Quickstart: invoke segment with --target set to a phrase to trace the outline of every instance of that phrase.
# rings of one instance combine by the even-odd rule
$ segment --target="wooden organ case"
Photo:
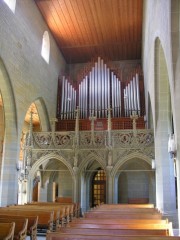
[[[95,121],[95,130],[107,130],[107,124],[108,110],[111,114],[112,130],[123,129],[132,129],[133,127],[131,116],[136,115],[138,116],[136,128],[142,129],[145,128],[144,115],[145,115],[144,84],[142,71],[140,66],[138,66],[131,71],[126,79],[123,78],[120,70],[114,70],[115,68],[105,63],[99,56],[98,59],[91,64],[87,73],[87,68],[84,74],[81,74],[81,79],[76,81],[75,85],[64,76],[59,78],[57,100],[57,117],[58,121],[56,124],[56,131],[75,131],[75,121],[77,108],[79,112],[79,130],[91,130],[91,117],[94,117]]]

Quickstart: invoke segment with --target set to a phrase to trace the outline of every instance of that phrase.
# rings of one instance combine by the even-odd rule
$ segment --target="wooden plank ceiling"
[[[118,60],[126,60],[141,59],[142,27],[142,18],[143,0],[35,0],[38,7],[49,27],[56,40],[59,47],[67,63],[79,63],[88,62],[98,55],[113,61]]]

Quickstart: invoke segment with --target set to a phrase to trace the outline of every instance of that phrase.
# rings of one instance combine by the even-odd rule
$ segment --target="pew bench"
[[[94,223],[71,223],[66,227],[73,228],[97,228],[114,229],[167,229],[167,231],[171,231],[172,229],[172,223],[170,222],[168,223],[125,223],[121,224],[115,223],[117,224],[112,224]],[[168,235],[170,235],[169,233]]]
[[[38,230],[41,229],[46,229],[50,231],[53,231],[53,225],[54,213],[53,211],[41,210],[37,209],[37,210],[33,209],[29,209],[21,208],[23,209],[16,208],[18,209],[14,209],[7,207],[2,207],[4,208],[0,208],[0,215],[2,214],[8,215],[9,213],[9,216],[14,215],[23,216],[27,218],[29,217],[27,216],[33,216],[37,217],[38,215]]]
[[[98,224],[100,225],[92,224],[71,224],[71,227],[61,228],[57,231],[59,232],[77,234],[95,234],[99,235],[104,234],[104,235],[108,234],[115,235],[157,235],[168,236],[173,235],[172,230],[172,223],[168,223],[170,224],[132,224],[116,225]]]
[[[109,208],[113,209],[113,208],[117,209],[122,208],[154,208],[154,204],[99,204],[101,205],[97,205],[96,208],[106,209]]]
[[[15,222],[14,237],[13,239],[16,240],[25,240],[27,235],[27,233],[28,219],[26,218],[16,218],[8,217],[10,218],[4,217],[4,218],[0,216],[0,223],[10,223]]]
[[[58,228],[64,224],[68,223],[70,218],[69,206],[61,206],[53,204],[25,204],[27,205],[23,205],[9,206],[9,208],[14,209],[26,209],[39,210],[44,211],[42,210],[49,211],[53,211],[54,213],[54,217],[53,222],[54,230],[58,229]]]
[[[46,240],[180,240],[180,237],[168,236],[139,236],[135,235],[131,236],[105,235],[97,235],[99,236],[92,234],[88,235],[80,234],[76,234],[76,235],[68,233],[62,233],[60,234],[56,232],[52,233],[47,233],[46,238]]]
[[[101,213],[112,212],[114,213],[112,214],[117,214],[125,212],[126,213],[130,212],[131,213],[140,213],[138,212],[143,213],[159,213],[159,210],[155,208],[116,208],[118,209],[114,208],[108,208],[106,209],[96,208],[94,209],[93,209],[87,212]]]
[[[1,214],[0,212],[0,219],[1,219],[5,218],[9,220],[13,220],[15,222],[19,219],[26,218],[28,219],[27,232],[27,236],[31,236],[30,237],[31,240],[36,240],[37,238],[37,230],[38,220],[38,216],[23,216],[19,215],[5,214],[7,213]]]
[[[162,214],[160,213],[135,213],[127,212],[129,213],[123,212],[119,214],[105,213],[101,214],[103,213],[87,212],[85,214],[84,212],[84,217],[87,218],[97,218],[98,220],[98,218],[102,219],[100,218],[115,219],[162,219]]]
[[[76,203],[67,203],[51,202],[30,202],[25,205],[28,205],[44,206],[59,206],[60,208],[65,207],[69,207],[70,215],[70,221],[71,221],[73,217],[77,217],[77,212],[79,211],[78,207],[79,209],[79,205]]]
[[[114,219],[98,218],[77,218],[79,219],[74,219],[72,223],[74,224],[77,223],[84,223],[99,224],[134,224],[139,223],[150,224],[154,223],[155,224],[163,224],[168,223],[168,220],[166,219]]]
[[[9,223],[0,223],[0,239],[3,240],[13,240],[14,237],[15,223],[13,222]]]

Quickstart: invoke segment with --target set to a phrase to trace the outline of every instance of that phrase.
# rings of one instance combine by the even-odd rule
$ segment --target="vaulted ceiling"
[[[113,61],[118,60],[126,60],[141,59],[142,31],[142,20],[143,0],[34,0],[48,25],[67,63],[79,63],[88,62],[99,55]]]

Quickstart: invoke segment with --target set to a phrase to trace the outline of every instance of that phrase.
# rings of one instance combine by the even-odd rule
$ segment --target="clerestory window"
[[[50,49],[50,42],[49,35],[47,31],[45,31],[43,35],[42,44],[41,55],[47,63],[49,63]]]
[[[15,13],[16,1],[17,0],[4,0],[5,4],[6,3],[13,13]]]

